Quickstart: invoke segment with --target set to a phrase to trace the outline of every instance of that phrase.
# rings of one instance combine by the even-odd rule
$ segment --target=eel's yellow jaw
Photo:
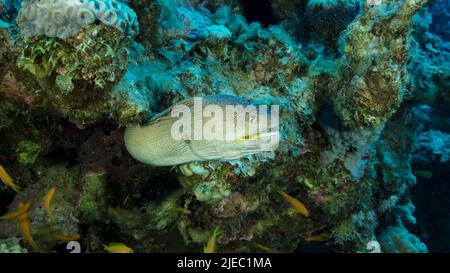
[[[236,144],[242,143],[242,142],[250,140],[261,140],[268,139],[274,136],[278,136],[278,132],[263,132],[265,133],[261,133],[251,134],[245,135],[235,141]]]

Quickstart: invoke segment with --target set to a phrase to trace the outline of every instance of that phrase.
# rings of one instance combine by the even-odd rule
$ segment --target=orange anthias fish
[[[28,214],[28,212],[25,212],[18,217],[19,224],[21,229],[22,235],[27,242],[34,248],[36,247],[36,244],[32,237],[30,225],[30,220]],[[19,203],[19,209],[25,206],[23,203]]]
[[[317,235],[310,235],[305,238],[306,241],[311,242],[315,241],[316,242],[325,242],[330,240],[333,238],[328,234],[319,234]]]
[[[184,214],[190,215],[192,212],[189,210],[185,208],[178,207],[173,209],[176,211]]]
[[[44,207],[48,216],[51,216],[52,214],[51,206],[51,202],[56,191],[56,187],[52,187],[47,193],[44,197],[43,199]]]
[[[217,249],[217,238],[221,233],[221,232],[219,228],[215,228],[210,238],[207,243],[207,244],[204,248],[204,253],[215,253]]]
[[[275,191],[282,196],[285,200],[289,202],[294,209],[295,209],[301,214],[307,217],[309,216],[309,210],[305,207],[303,203],[302,203],[297,199],[291,196],[282,190],[278,186],[274,186]]]
[[[27,203],[21,206],[19,204],[19,207],[14,211],[6,214],[0,217],[0,220],[11,220],[17,218],[25,213],[27,213],[29,210],[31,206],[31,202],[27,202]]]
[[[254,242],[252,244],[256,247],[262,250],[267,253],[283,253],[275,249],[271,248],[268,247],[258,243]]]
[[[14,184],[12,179],[3,167],[4,166],[0,165],[0,180],[6,185],[10,187],[15,191],[18,193],[21,191],[21,188],[15,184]]]
[[[57,235],[53,235],[53,238],[58,241],[65,242],[73,241],[77,241],[81,239],[81,236],[78,234],[62,235],[64,234],[55,234]]]
[[[110,243],[109,246],[105,245],[103,245],[105,250],[109,252],[110,253],[134,253],[133,249],[129,248],[129,247],[122,243]]]

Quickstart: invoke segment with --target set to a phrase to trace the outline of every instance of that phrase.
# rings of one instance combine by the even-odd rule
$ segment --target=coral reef
[[[201,252],[214,230],[221,229],[216,244],[219,252],[257,252],[271,249],[281,252],[303,251],[304,247],[319,245],[328,251],[349,252],[426,252],[431,236],[427,237],[421,219],[428,217],[414,189],[441,175],[431,164],[448,164],[449,47],[442,30],[436,30],[435,20],[444,20],[445,14],[433,11],[443,5],[441,0],[432,5],[425,0],[383,0],[377,5],[348,0],[266,0],[260,10],[252,10],[250,1],[144,0],[119,1],[114,0],[24,1],[0,2],[0,163],[24,192],[16,193],[6,185],[0,183],[0,214],[15,211],[21,203],[32,202],[27,214],[35,247],[21,236],[16,219],[0,222],[0,251],[55,252],[68,241],[78,240],[84,252],[105,252],[103,244],[120,241],[137,252]],[[170,113],[176,106],[189,105],[193,97],[208,98],[220,106],[241,102],[257,105],[279,106],[279,145],[275,151],[259,151],[246,143],[247,137],[261,139],[265,134],[241,134],[230,143],[172,141],[170,131],[173,124]],[[52,195],[49,214],[43,199],[53,187],[57,190]],[[294,204],[301,204],[308,213],[300,213]]]
[[[410,51],[408,58],[409,60],[408,69],[413,76],[410,80],[411,89],[413,89],[412,95],[415,101],[419,103],[426,104],[431,106],[442,107],[448,103],[448,93],[449,87],[450,67],[441,65],[449,62],[450,56],[450,43],[443,41],[446,36],[435,36],[430,30],[431,23],[439,16],[433,16],[424,9],[414,16],[413,21],[414,25]],[[450,16],[447,16],[447,21]]]

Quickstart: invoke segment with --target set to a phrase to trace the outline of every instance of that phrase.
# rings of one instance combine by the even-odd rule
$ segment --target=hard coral
[[[84,27],[93,23],[98,20],[106,25],[115,27],[127,35],[133,36],[139,33],[139,26],[137,21],[137,17],[133,10],[123,3],[115,0],[25,0],[19,13],[18,18],[18,24],[21,30],[22,35],[29,37],[44,35],[48,37],[57,37],[62,39],[66,39],[75,35]]]

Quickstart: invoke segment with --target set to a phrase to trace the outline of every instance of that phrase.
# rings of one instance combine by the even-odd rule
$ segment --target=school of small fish
[[[37,247],[37,245],[32,235],[31,229],[30,218],[28,213],[30,210],[32,205],[30,201],[24,203],[20,201],[17,208],[15,211],[9,212],[0,217],[0,220],[17,220],[20,227],[21,232],[24,239],[33,249]],[[0,178],[3,183],[11,188],[18,193],[20,193],[20,187],[13,183],[12,179],[3,166],[0,165]],[[43,206],[45,210],[48,217],[51,217],[52,214],[51,205],[54,195],[56,191],[56,187],[51,187],[49,191],[46,194],[43,199]],[[81,236],[79,234],[65,235],[59,234],[55,234],[54,239],[58,241],[73,241],[80,240]]]
[[[20,202],[16,210],[8,213],[0,217],[0,220],[12,220],[17,219],[20,226],[21,232],[24,239],[32,248],[36,248],[36,243],[32,236],[30,225],[30,219],[28,213],[31,207],[31,202],[24,203]],[[295,211],[306,217],[310,216],[310,212],[302,202],[283,191],[280,187],[273,185],[274,191],[280,195],[284,200],[288,202]],[[203,250],[204,253],[213,253],[217,252],[217,238],[221,233],[220,228],[216,227],[213,231],[206,245]],[[111,243],[108,245],[103,244],[104,250],[110,253],[134,253],[133,249],[122,243]],[[53,186],[49,190],[45,195],[43,199],[43,206],[48,217],[52,217],[51,203],[56,192],[57,188]],[[15,192],[20,192],[20,187],[13,183],[12,178],[0,164],[0,180],[6,185],[12,188]],[[305,241],[312,242],[327,242],[333,238],[328,234],[322,233],[324,234],[310,235],[305,238]],[[81,240],[81,236],[78,234],[65,235],[61,234],[55,234],[53,237],[56,241],[65,242]],[[270,253],[280,253],[280,251],[267,247],[259,243],[253,242],[253,245],[265,252]],[[183,214],[190,215],[191,211],[185,208],[175,208],[174,210]]]

